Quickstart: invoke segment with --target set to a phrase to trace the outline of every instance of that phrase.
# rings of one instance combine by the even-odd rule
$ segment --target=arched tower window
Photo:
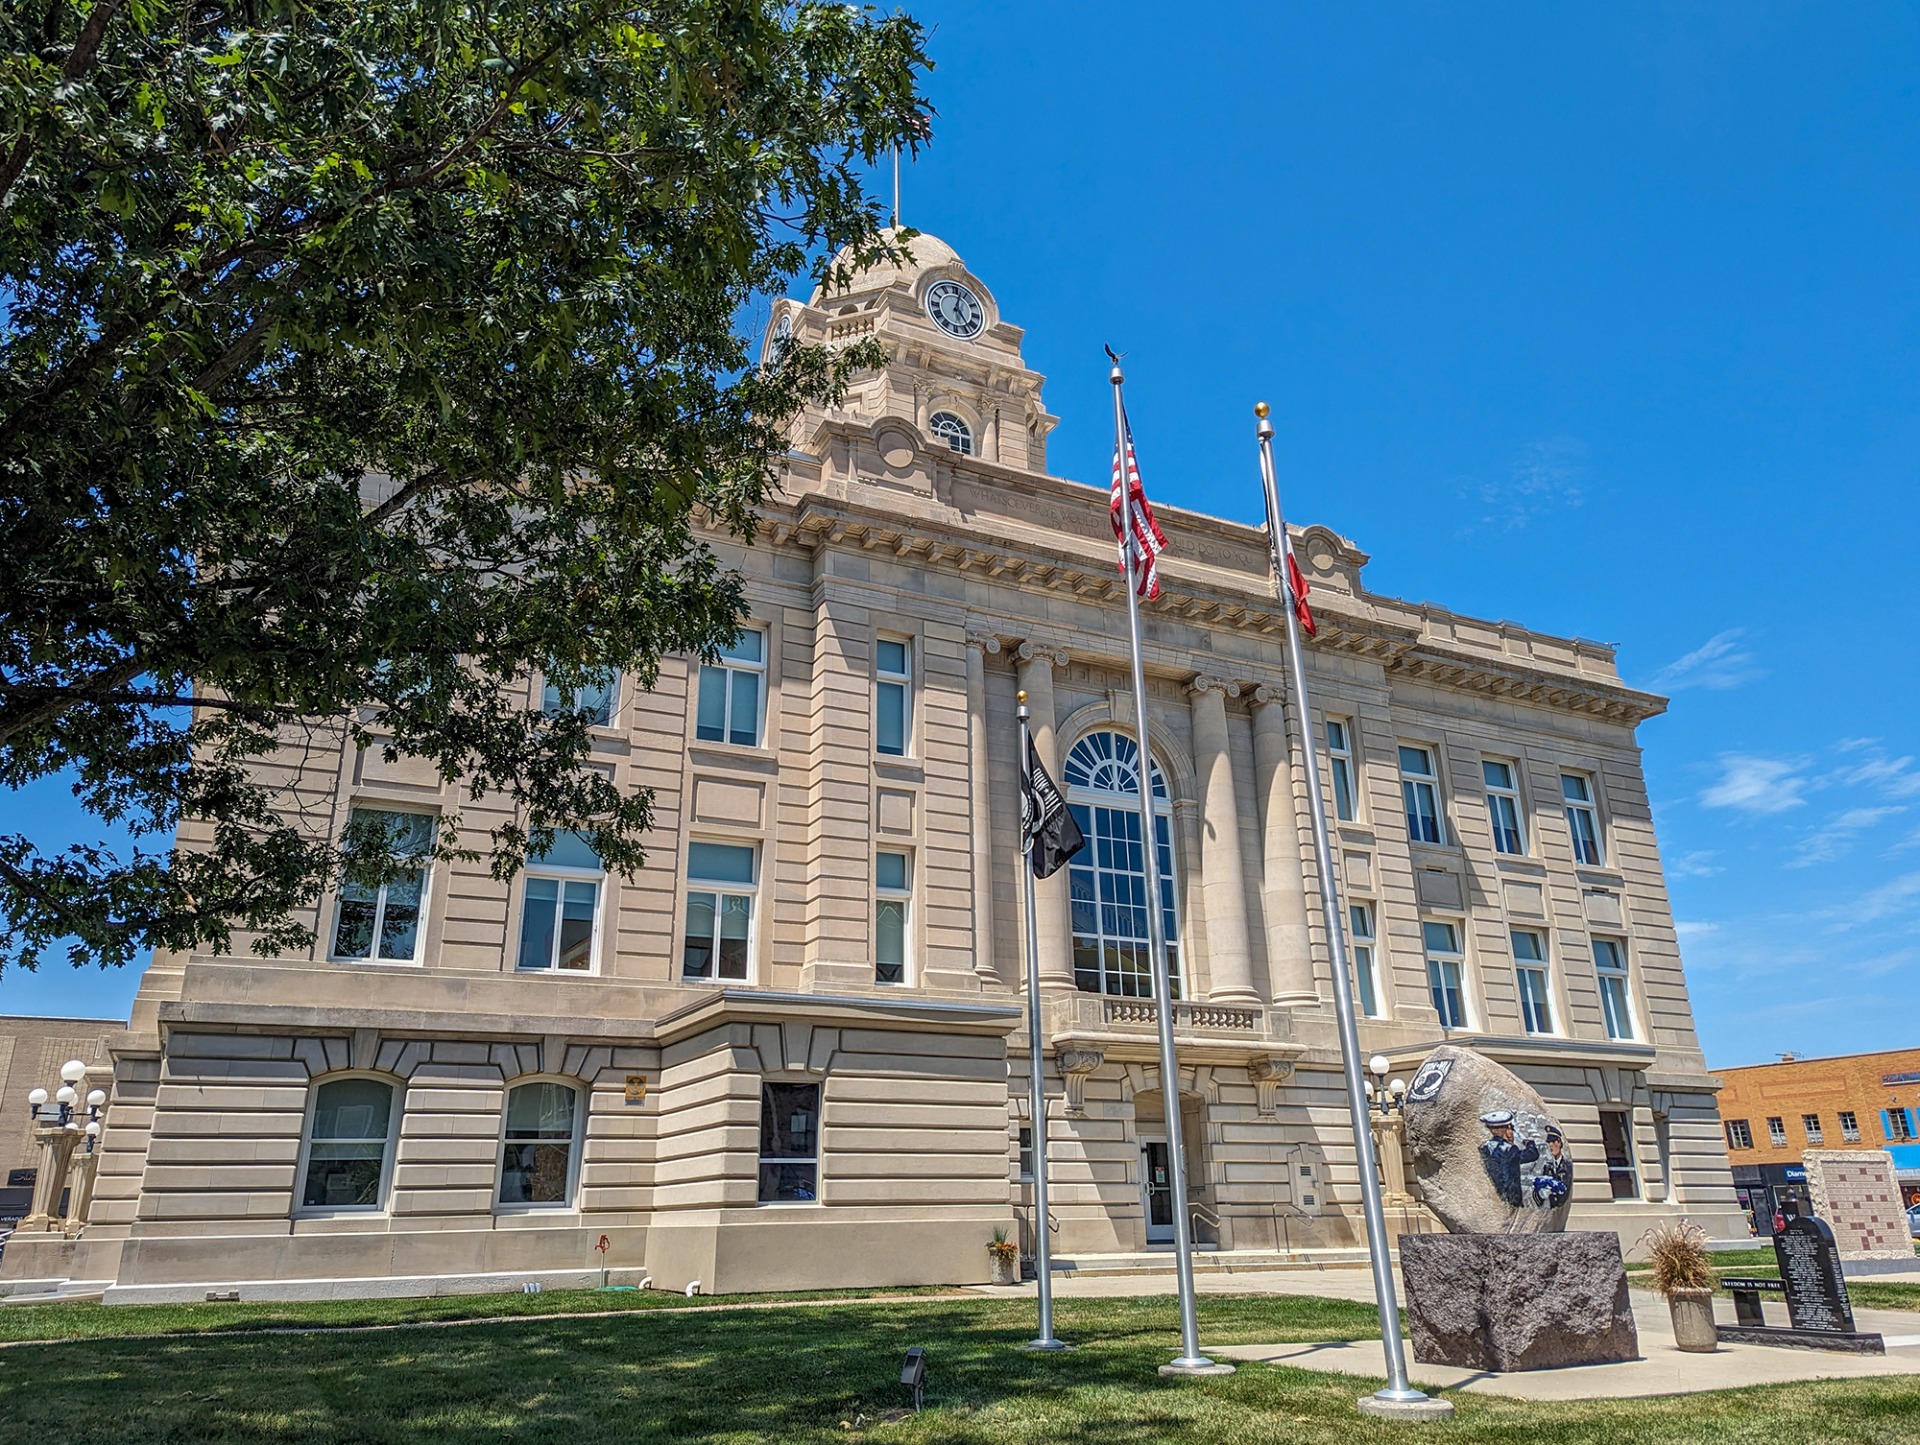
[[[1153,994],[1146,911],[1147,892],[1138,789],[1140,750],[1131,736],[1114,731],[1097,731],[1079,740],[1069,753],[1064,770],[1069,804],[1088,844],[1069,865],[1075,980],[1083,991],[1148,998]],[[1181,997],[1177,891],[1170,837],[1170,801],[1164,776],[1156,763],[1150,773],[1153,802],[1153,826],[1161,888],[1162,922],[1172,994]]]
[[[965,420],[951,411],[937,411],[930,416],[928,424],[930,432],[935,438],[944,440],[951,449],[963,455],[974,455],[973,433]]]

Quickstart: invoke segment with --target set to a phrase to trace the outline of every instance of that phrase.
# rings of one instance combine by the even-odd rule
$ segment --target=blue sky
[[[1617,644],[1626,680],[1671,693],[1673,710],[1640,731],[1697,1014],[1710,1064],[1915,1044],[1920,957],[1920,670],[1912,538],[1920,518],[1920,11],[1904,6],[1296,6],[1020,5],[976,3],[913,6],[933,28],[935,144],[905,175],[904,219],[951,242],[1027,334],[1027,361],[1048,375],[1054,472],[1101,480],[1111,445],[1103,341],[1128,352],[1129,404],[1151,493],[1250,523],[1260,519],[1249,407],[1272,402],[1289,517],[1334,526],[1374,556],[1366,576],[1376,590]],[[39,979],[0,977],[0,1011],[123,1011],[134,980],[56,969]],[[64,798],[48,789],[13,801],[51,841],[75,832]]]

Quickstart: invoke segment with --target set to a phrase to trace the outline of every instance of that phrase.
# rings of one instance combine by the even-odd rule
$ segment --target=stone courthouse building
[[[986,286],[938,239],[919,237],[913,266],[869,272],[847,291],[777,304],[767,341],[878,339],[891,361],[794,429],[784,488],[753,547],[717,544],[746,580],[748,625],[723,660],[668,659],[652,692],[621,684],[598,696],[597,764],[657,797],[653,861],[626,880],[571,840],[507,885],[478,865],[445,865],[318,906],[306,957],[158,955],[145,976],[116,1069],[91,1220],[75,1241],[8,1248],[8,1276],[110,1281],[109,1300],[432,1291],[578,1279],[604,1255],[616,1278],[715,1291],[985,1279],[993,1228],[1031,1229],[1014,708],[1025,689],[1041,754],[1077,811],[1090,848],[1037,891],[1056,1253],[1070,1259],[1139,1252],[1171,1238],[1164,1120],[1181,1109],[1202,1247],[1337,1260],[1360,1243],[1360,1213],[1299,755],[1263,531],[1162,505],[1164,597],[1145,610],[1155,816],[1140,819],[1123,616],[1104,487],[1049,476],[1043,386]],[[1712,1078],[1697,1044],[1634,733],[1664,702],[1621,684],[1610,648],[1375,595],[1362,581],[1367,555],[1332,529],[1296,533],[1321,630],[1307,650],[1359,980],[1363,1046],[1405,1075],[1440,1040],[1475,1046],[1531,1080],[1566,1122],[1577,1167],[1573,1224],[1636,1236],[1654,1219],[1684,1212],[1718,1234],[1741,1232]],[[491,818],[426,767],[348,748],[306,749],[299,792],[343,828],[352,809]],[[1145,947],[1144,837],[1152,835],[1166,874],[1181,1077],[1159,1077]]]

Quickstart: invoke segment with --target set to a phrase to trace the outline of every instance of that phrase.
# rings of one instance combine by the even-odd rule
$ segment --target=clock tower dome
[[[888,354],[887,365],[857,378],[837,408],[811,411],[796,422],[795,445],[816,452],[822,428],[886,422],[905,423],[917,445],[941,461],[969,460],[1018,471],[1045,472],[1047,435],[1058,422],[1042,405],[1043,377],[1024,366],[1019,348],[1024,331],[1003,321],[992,294],[945,242],[924,233],[904,235],[900,243],[911,259],[899,264],[882,264],[852,275],[842,287],[818,287],[805,304],[787,298],[776,303],[763,346],[769,356],[790,337],[830,344],[876,339]]]

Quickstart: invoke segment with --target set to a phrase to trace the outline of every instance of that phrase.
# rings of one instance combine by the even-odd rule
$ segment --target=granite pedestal
[[[1630,1307],[1624,1263],[1616,1233],[1510,1234],[1411,1235],[1400,1239],[1401,1265],[1415,1361],[1502,1373],[1637,1359],[1638,1341]]]

